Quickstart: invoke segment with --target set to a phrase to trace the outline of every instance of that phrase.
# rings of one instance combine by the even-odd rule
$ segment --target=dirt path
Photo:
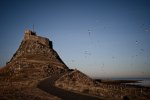
[[[50,77],[42,81],[38,84],[38,88],[40,88],[40,89],[49,93],[65,100],[103,100],[99,98],[98,97],[86,95],[82,94],[76,93],[62,89],[58,88],[53,85],[55,81],[60,77],[58,76],[62,76],[60,75],[56,75],[52,77]]]

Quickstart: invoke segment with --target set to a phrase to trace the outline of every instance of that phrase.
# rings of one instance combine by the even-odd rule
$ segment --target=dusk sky
[[[69,68],[76,69],[80,70],[86,74],[92,77],[103,77],[107,78],[118,77],[150,77],[150,0],[0,0],[0,67],[4,66],[6,62],[10,60],[12,56],[18,48],[23,38],[25,29],[29,29],[33,30],[32,26],[34,25],[34,30],[38,35],[49,38],[53,42],[54,48],[58,53],[62,59],[68,66]]]

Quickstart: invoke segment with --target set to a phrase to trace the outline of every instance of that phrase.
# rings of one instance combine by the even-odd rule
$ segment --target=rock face
[[[55,83],[56,86],[64,89],[71,90],[76,90],[82,92],[83,92],[85,88],[94,86],[95,85],[95,81],[94,81],[89,77],[83,73],[78,70],[74,69],[76,70],[73,70],[67,73],[58,79]]]
[[[9,77],[9,78],[17,80],[24,79],[22,80],[29,79],[38,79],[53,75],[54,74],[60,73],[68,70],[68,68],[65,64],[61,59],[57,53],[53,48],[52,41],[49,40],[49,39],[42,37],[36,35],[36,33],[29,30],[26,30],[24,35],[24,39],[22,40],[21,44],[16,52],[13,56],[11,60],[9,61],[5,67],[0,70],[1,77],[2,76]]]

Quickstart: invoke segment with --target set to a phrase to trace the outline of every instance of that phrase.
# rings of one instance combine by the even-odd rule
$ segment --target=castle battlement
[[[36,35],[36,32],[34,32],[30,30],[25,30],[24,37],[25,42],[27,40],[31,40],[36,41],[42,44],[47,46],[51,46],[52,48],[52,42],[48,40],[50,39],[39,36]]]

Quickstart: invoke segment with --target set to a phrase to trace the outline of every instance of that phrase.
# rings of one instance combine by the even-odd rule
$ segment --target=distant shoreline
[[[95,79],[95,81],[105,84],[106,84],[110,85],[109,84],[113,85],[117,85],[124,84],[128,86],[141,87],[150,88],[150,86],[148,86],[142,83],[143,81],[144,83],[144,79],[142,80],[142,78],[132,79],[133,78],[126,79],[128,78],[121,78],[123,79],[120,78],[116,79],[118,78],[114,79]],[[148,79],[149,84],[150,82],[150,78],[144,78],[147,79]]]
[[[104,79],[95,79],[95,81],[96,81],[107,84],[116,84],[129,83],[136,83],[142,80],[118,80]]]

